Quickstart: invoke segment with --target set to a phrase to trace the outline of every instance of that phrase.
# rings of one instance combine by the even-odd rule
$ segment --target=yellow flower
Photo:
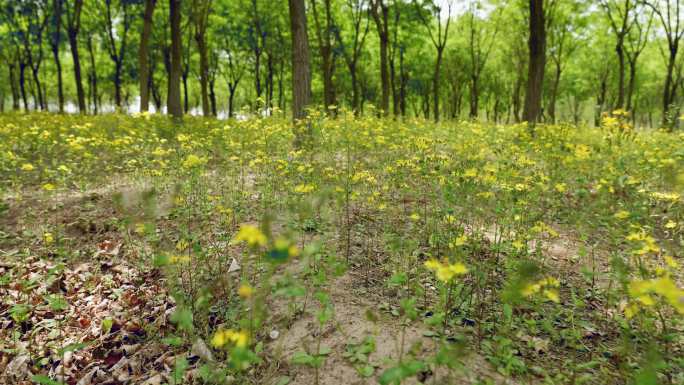
[[[673,229],[677,227],[678,226],[677,222],[671,220],[667,222],[664,227],[668,229]]]
[[[248,334],[244,331],[235,331],[231,329],[225,330],[220,330],[216,332],[212,338],[211,343],[214,347],[220,348],[229,343],[233,343],[236,347],[243,348],[247,346],[249,338]]]
[[[52,191],[56,188],[53,184],[49,183],[47,183],[42,186],[42,188],[46,191]]]
[[[33,165],[29,163],[26,163],[21,166],[21,170],[26,171],[30,171],[34,170],[34,166]]]
[[[240,297],[247,298],[251,297],[254,291],[254,290],[251,286],[244,284],[242,284],[238,289],[238,293]]]
[[[186,169],[191,169],[202,165],[206,163],[208,161],[204,158],[202,158],[194,154],[191,154],[186,157],[182,164],[182,167]]]
[[[557,303],[561,301],[559,295],[557,288],[560,286],[560,282],[554,277],[549,276],[542,279],[536,282],[528,284],[522,289],[521,294],[525,297],[530,297],[536,294],[540,293],[549,300]]]
[[[420,219],[420,215],[416,213],[412,213],[410,216],[410,219],[414,221],[418,221]]]
[[[562,193],[566,191],[566,184],[564,183],[558,183],[554,186],[557,192]]]
[[[614,214],[614,217],[618,219],[625,219],[629,217],[630,215],[630,213],[628,211],[622,210]]]
[[[176,248],[178,251],[182,251],[188,248],[189,244],[187,240],[180,239],[176,244]]]
[[[462,235],[454,239],[450,244],[450,245],[452,248],[459,247],[465,245],[468,239],[467,235],[465,234]]]
[[[434,259],[430,259],[423,264],[427,269],[435,272],[437,279],[445,283],[451,281],[455,276],[460,275],[466,274],[468,271],[467,267],[464,264],[457,262],[453,264],[448,263],[442,263]]]
[[[174,255],[169,257],[169,264],[189,263],[191,259],[190,256],[186,255]]]
[[[304,194],[312,192],[315,188],[316,187],[312,184],[300,184],[296,186],[295,185],[294,192]]]
[[[54,242],[54,238],[52,233],[48,232],[45,232],[43,235],[43,240],[46,245],[50,245]]]
[[[231,242],[231,243],[236,244],[241,242],[245,242],[251,246],[265,246],[267,243],[267,237],[263,234],[259,228],[253,225],[242,225],[240,229]]]

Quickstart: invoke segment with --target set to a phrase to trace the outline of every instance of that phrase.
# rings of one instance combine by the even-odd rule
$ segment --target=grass
[[[616,111],[597,129],[560,125],[535,127],[457,122],[396,121],[342,114],[334,120],[315,113],[311,118],[312,138],[298,150],[288,120],[276,117],[237,122],[187,118],[181,126],[162,117],[109,115],[93,117],[42,114],[0,115],[0,252],[0,341],[0,379],[10,383],[28,379],[71,383],[89,375],[124,376],[122,382],[141,383],[158,375],[160,383],[334,384],[339,383],[504,383],[508,377],[522,383],[574,384],[591,383],[684,383],[682,256],[684,134],[632,130],[624,113]]]

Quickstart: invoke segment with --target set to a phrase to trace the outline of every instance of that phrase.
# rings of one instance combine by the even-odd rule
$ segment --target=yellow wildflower
[[[240,229],[233,239],[231,243],[236,244],[241,242],[245,242],[251,246],[265,246],[267,243],[267,237],[263,234],[259,228],[253,225],[242,225]]]

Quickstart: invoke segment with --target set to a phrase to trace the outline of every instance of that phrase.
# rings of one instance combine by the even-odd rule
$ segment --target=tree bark
[[[289,0],[289,9],[292,44],[292,68],[293,74],[292,78],[293,106],[293,119],[295,122],[306,117],[306,107],[310,104],[311,86],[311,79],[309,59],[310,59],[306,20],[305,5],[304,0]],[[298,142],[301,143],[301,138],[298,138]]]
[[[53,33],[51,41],[51,46],[56,68],[58,84],[58,98],[59,112],[64,113],[64,105],[63,82],[61,63],[59,55],[59,49],[61,34],[61,24],[62,0],[53,0]]]
[[[202,110],[204,116],[212,116],[212,111],[209,102],[208,85],[209,87],[209,63],[207,42],[206,35],[209,14],[211,9],[211,0],[195,0],[193,3],[193,10],[195,29],[195,37],[200,57],[200,85]]]
[[[150,86],[149,75],[150,71],[149,64],[149,40],[152,32],[153,20],[153,15],[156,3],[156,0],[145,0],[145,7],[143,19],[143,27],[141,35],[141,39],[139,49],[139,74],[140,96],[140,112],[146,112],[149,110],[150,91],[149,84]]]
[[[322,26],[317,6],[317,0],[311,0],[312,9],[314,17],[316,35],[318,42],[319,53],[321,57],[321,71],[323,79],[324,108],[330,115],[333,111],[328,108],[336,104],[335,90],[333,81],[334,69],[333,44],[332,39],[332,28],[333,30],[331,11],[331,0],[323,0],[325,15],[325,21]]]
[[[169,78],[168,83],[168,93],[167,108],[169,114],[178,119],[182,118],[183,114],[180,98],[181,53],[182,49],[181,44],[181,0],[169,0],[169,15],[171,35],[171,61]]]
[[[529,0],[530,17],[529,20],[529,36],[528,41],[529,55],[528,78],[527,90],[525,104],[524,117],[528,124],[534,126],[539,120],[541,116],[541,107],[544,76],[546,35],[545,26],[545,17],[543,7],[544,0]]]
[[[87,45],[90,62],[89,77],[89,81],[93,106],[93,112],[96,116],[99,112],[98,86],[97,75],[97,70],[93,45],[92,39],[87,39]],[[80,69],[79,71],[79,77],[80,75]]]
[[[20,109],[20,99],[19,90],[17,89],[16,70],[16,61],[8,61],[8,67],[10,86],[12,94],[12,107],[15,111]]]
[[[390,90],[389,67],[388,53],[389,41],[388,19],[389,13],[389,9],[383,0],[372,0],[370,8],[371,14],[375,22],[380,44],[380,64],[381,86],[381,100],[380,107],[384,116],[389,115],[389,96]]]

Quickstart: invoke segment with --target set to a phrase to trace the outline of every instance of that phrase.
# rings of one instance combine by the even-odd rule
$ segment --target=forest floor
[[[538,126],[533,135],[525,125],[509,126],[451,122],[437,125],[420,120],[394,121],[346,116],[313,119],[310,142],[295,150],[289,119],[271,118],[232,122],[188,118],[179,126],[162,117],[109,115],[97,117],[0,114],[0,384],[262,384],[267,385],[306,384],[684,384],[684,298],[682,264],[684,237],[684,151],[682,134],[655,131],[637,132],[624,128],[619,115],[599,129],[567,126]]]

